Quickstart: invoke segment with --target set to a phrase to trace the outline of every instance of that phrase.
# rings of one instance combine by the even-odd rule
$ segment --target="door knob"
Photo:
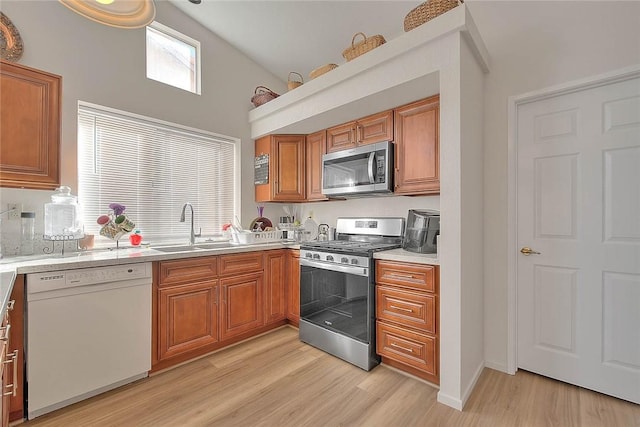
[[[540,252],[538,252],[528,247],[522,247],[520,251],[523,254],[527,256],[528,256],[532,254],[540,254]]]

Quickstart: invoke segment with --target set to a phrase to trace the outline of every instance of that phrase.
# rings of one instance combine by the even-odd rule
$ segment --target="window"
[[[133,221],[147,242],[189,241],[190,221],[179,222],[182,207],[187,201],[193,204],[196,233],[201,226],[203,236],[220,233],[222,225],[231,221],[239,211],[240,201],[239,140],[116,110],[80,102],[78,114],[78,195],[85,232],[98,236],[101,226],[96,223],[98,216],[109,212],[108,204],[115,202],[126,206],[125,214]],[[111,242],[101,236],[97,241]]]
[[[147,78],[156,80],[200,95],[200,43],[193,39],[159,23],[154,21],[146,29]]]

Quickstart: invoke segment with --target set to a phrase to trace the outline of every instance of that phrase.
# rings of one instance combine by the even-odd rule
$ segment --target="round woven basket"
[[[407,32],[452,9],[464,1],[462,0],[429,0],[419,5],[407,14],[404,20],[404,31]]]
[[[255,107],[259,106],[274,99],[280,95],[263,86],[257,86],[254,92],[254,96],[251,99],[251,101]]]
[[[302,75],[296,72],[290,72],[288,76],[288,89],[289,91],[294,89],[302,85],[303,83],[303,79]],[[299,80],[292,80],[292,74],[296,76],[298,76]]]
[[[330,63],[317,68],[313,70],[309,73],[309,79],[313,79],[334,69],[338,67],[338,65],[336,64]]]
[[[368,38],[363,32],[358,32],[353,36],[351,46],[344,50],[342,54],[344,58],[348,61],[350,61],[363,54],[387,42],[382,35],[375,35]],[[355,40],[358,35],[360,35],[365,39],[356,43]]]

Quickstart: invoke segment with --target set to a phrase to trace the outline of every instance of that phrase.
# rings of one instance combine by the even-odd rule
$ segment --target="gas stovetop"
[[[301,249],[308,249],[317,251],[347,253],[371,253],[379,251],[402,247],[400,242],[391,242],[387,243],[381,242],[368,242],[339,240],[335,240],[333,241],[328,241],[306,242],[301,245]]]

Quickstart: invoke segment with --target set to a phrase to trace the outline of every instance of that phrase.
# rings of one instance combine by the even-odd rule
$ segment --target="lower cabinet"
[[[287,312],[286,316],[289,322],[295,326],[299,326],[300,312],[300,254],[299,250],[288,250],[287,259],[287,287],[286,291],[287,297]]]
[[[0,399],[0,427],[6,427],[9,423],[9,396],[5,396],[5,391],[9,383],[8,378],[9,374],[9,370],[5,363],[0,363],[0,373],[2,392]],[[9,343],[8,340],[2,339],[0,341],[0,361],[7,359],[7,352]],[[8,318],[5,318],[0,328],[1,333],[8,335],[9,330],[8,327]]]
[[[263,285],[263,272],[244,275],[222,278],[220,280],[222,306],[221,313],[221,338],[224,340],[238,335],[259,327],[264,324],[263,319],[262,299]]]
[[[291,250],[277,249],[269,250],[190,258],[157,262],[154,267],[153,304],[152,314],[153,338],[152,371],[155,372],[221,348],[230,344],[285,324],[288,313],[288,300],[289,282],[287,278],[289,271],[288,254]]]
[[[383,362],[439,385],[439,306],[438,302],[439,282],[439,272],[437,266],[381,260],[376,260],[376,349]]]
[[[218,322],[218,280],[210,280],[202,282],[159,289],[159,320],[160,326],[159,343],[159,356],[161,360],[180,354],[188,353],[193,350],[219,341]]]
[[[285,287],[286,273],[286,250],[273,250],[265,252],[264,297],[264,322],[267,324],[280,321],[286,319],[287,304]]]

